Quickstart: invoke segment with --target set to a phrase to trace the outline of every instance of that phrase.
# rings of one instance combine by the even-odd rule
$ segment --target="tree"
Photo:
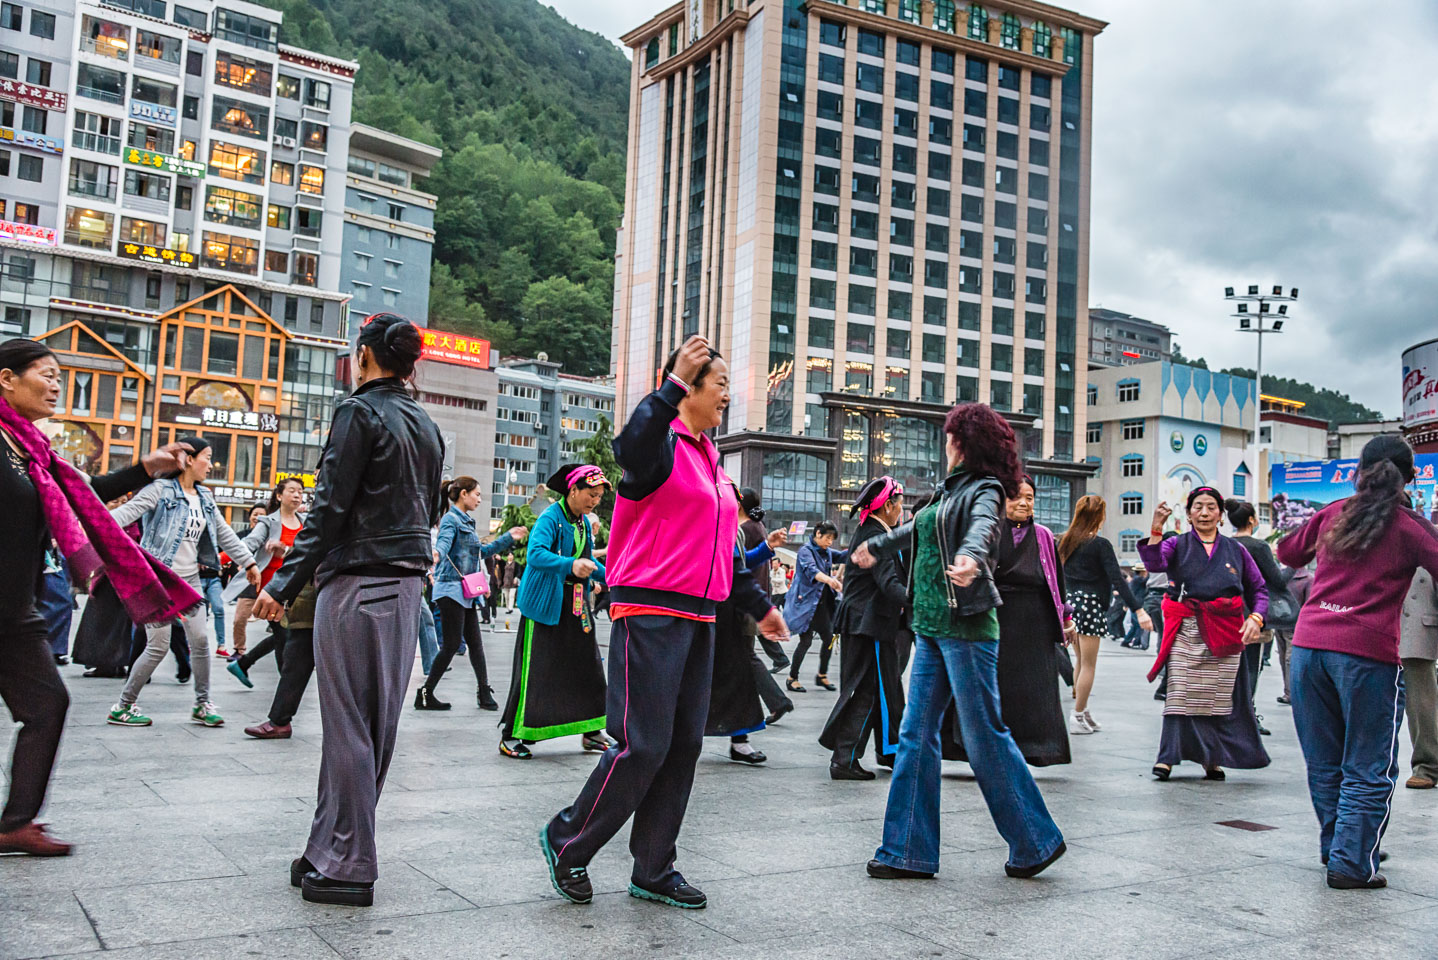
[[[1208,364],[1205,358],[1189,358],[1184,356],[1178,343],[1174,342],[1172,346],[1171,361],[1172,363],[1208,369]]]
[[[585,442],[583,453],[585,463],[599,466],[613,485],[617,485],[622,472],[613,452],[613,438],[612,425],[608,418],[601,416],[598,431]],[[607,528],[612,522],[615,499],[615,494],[612,485],[605,493],[596,512]]]
[[[556,276],[531,284],[521,306],[523,318],[516,344],[519,349],[533,355],[541,350],[547,352],[550,359],[564,364],[567,371],[582,375],[596,375],[607,371],[610,340],[609,306],[600,302],[588,288],[563,277]]]
[[[531,532],[537,520],[536,516],[528,504],[507,504],[502,513],[499,532],[503,533],[517,526],[522,526]],[[512,553],[517,561],[522,565],[527,564],[527,547],[528,539],[526,543],[513,548]]]

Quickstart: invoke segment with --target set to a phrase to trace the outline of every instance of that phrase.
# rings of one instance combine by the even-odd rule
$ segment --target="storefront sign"
[[[299,480],[306,488],[313,488],[316,483],[315,474],[309,473],[301,473],[282,471],[277,471],[274,475],[274,483],[277,484],[282,480],[293,479]]]
[[[34,106],[61,111],[66,111],[68,100],[66,93],[12,79],[0,79],[0,98]]]
[[[56,229],[30,224],[0,220],[0,239],[32,243],[39,245],[57,245],[58,236]]]
[[[135,119],[162,124],[174,127],[177,123],[178,115],[176,109],[172,107],[140,101],[132,100],[130,106],[130,116]]]
[[[40,135],[27,131],[0,128],[0,140],[6,141],[16,146],[29,148],[45,153],[58,155],[63,153],[63,142],[57,139]]]
[[[490,366],[490,341],[420,328],[422,339],[422,357],[435,360],[486,369]]]
[[[204,164],[130,147],[125,154],[125,161],[130,164],[141,166],[189,177],[202,178],[205,174]]]
[[[188,404],[162,403],[160,413],[161,421],[220,429],[275,433],[279,430],[278,416],[274,413],[219,409],[208,407],[203,408]]]
[[[131,259],[153,264],[170,265],[188,269],[197,269],[198,261],[194,254],[166,248],[129,243],[120,244],[118,255],[124,259]]]
[[[225,505],[232,505],[245,506],[255,503],[263,503],[267,498],[269,491],[251,486],[234,485],[212,486],[205,485],[218,504]]]

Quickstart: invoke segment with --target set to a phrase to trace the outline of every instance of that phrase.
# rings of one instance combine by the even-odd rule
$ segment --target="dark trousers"
[[[1291,662],[1291,696],[1295,725],[1306,764],[1311,799],[1320,824],[1320,855],[1332,873],[1368,881],[1378,874],[1380,844],[1389,821],[1398,772],[1398,732],[1404,716],[1404,693],[1398,665],[1333,651],[1294,647]]]
[[[467,607],[445,596],[437,601],[441,617],[441,646],[428,675],[425,686],[432,694],[462,644],[467,646],[468,656],[474,671],[478,687],[483,690],[489,687],[477,606]]]
[[[247,673],[258,660],[271,653],[275,655],[277,668],[283,676],[286,651],[287,630],[277,624],[271,624],[268,632],[263,639],[248,650],[237,662]]]
[[[9,799],[0,815],[0,831],[10,831],[29,823],[37,817],[44,803],[70,700],[49,648],[46,621],[32,607],[20,615],[0,620],[0,694],[14,721],[22,725],[15,739],[10,775]]]
[[[314,632],[312,628],[285,629],[284,659],[276,658],[280,665],[280,678],[276,688],[269,714],[270,721],[277,725],[289,725],[297,711],[311,677],[315,671]]]
[[[1248,665],[1249,695],[1256,705],[1256,695],[1259,678],[1262,668],[1262,655],[1263,645],[1256,643],[1246,645],[1242,654]]]
[[[761,636],[757,641],[765,654],[775,666],[788,666],[789,659],[783,650],[782,646],[777,642]]]
[[[751,664],[758,692],[766,708],[772,713],[780,707],[791,702],[781,689],[756,653],[751,653]]]
[[[617,742],[605,752],[573,804],[551,819],[547,831],[562,868],[585,866],[633,815],[630,849],[635,861],[631,879],[642,887],[658,891],[673,885],[679,876],[674,867],[676,843],[692,787],[709,708],[714,650],[714,624],[667,616],[625,616],[615,622],[610,645],[606,710],[608,733]]]
[[[49,643],[52,652],[56,657],[69,654],[70,636],[74,606],[69,580],[65,572],[44,573],[37,592],[36,605],[38,611],[47,624]]]
[[[843,766],[855,765],[864,754],[870,733],[881,729],[880,690],[880,667],[875,640],[872,636],[846,634],[841,655],[841,691],[826,727],[825,734],[831,737],[833,744],[831,762]]]

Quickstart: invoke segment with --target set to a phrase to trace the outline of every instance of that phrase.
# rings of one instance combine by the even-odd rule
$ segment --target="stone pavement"
[[[215,731],[186,723],[189,695],[166,662],[141,700],[155,727],[124,730],[103,723],[121,682],[81,679],[79,667],[64,668],[74,701],[46,819],[79,848],[68,860],[0,859],[0,959],[105,954],[126,960],[373,958],[592,958],[697,956],[736,960],[795,958],[1212,958],[1278,960],[1373,955],[1396,959],[1438,956],[1438,823],[1436,794],[1399,789],[1389,836],[1388,890],[1340,893],[1326,889],[1296,739],[1275,671],[1264,674],[1259,699],[1271,726],[1272,767],[1209,784],[1185,766],[1168,785],[1149,778],[1161,714],[1142,678],[1149,657],[1105,644],[1094,705],[1105,731],[1074,740],[1075,764],[1038,771],[1039,783],[1070,845],[1067,857],[1035,881],[1008,880],[1001,871],[1006,853],[964,764],[947,765],[943,791],[944,866],[934,882],[879,882],[862,870],[879,839],[888,775],[873,783],[832,783],[815,737],[836,695],[811,689],[782,724],[753,738],[772,758],[763,769],[730,763],[725,740],[708,741],[680,845],[679,866],[711,897],[708,910],[687,912],[630,899],[625,839],[619,836],[592,865],[596,901],[586,908],[565,903],[551,890],[534,837],[544,819],[571,800],[594,762],[573,739],[539,745],[533,762],[515,762],[496,754],[495,715],[474,710],[468,663],[460,658],[438,692],[457,707],[451,713],[406,713],[380,814],[381,878],[370,910],[305,904],[287,882],[287,861],[302,850],[310,819],[321,736],[312,691],[296,722],[297,738],[279,742],[248,741],[240,728],[263,718],[275,680],[272,661],[257,666],[253,692],[217,668],[215,696],[229,724]],[[508,679],[512,633],[486,631],[488,657],[501,699]],[[1270,829],[1237,829],[1221,821],[1250,821]],[[0,734],[7,759],[12,730]]]

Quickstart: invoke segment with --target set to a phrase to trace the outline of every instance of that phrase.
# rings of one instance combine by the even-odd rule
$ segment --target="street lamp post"
[[[1257,335],[1256,395],[1255,424],[1252,436],[1252,452],[1255,481],[1261,478],[1259,459],[1260,444],[1263,359],[1263,335],[1281,333],[1291,305],[1297,302],[1299,291],[1295,286],[1286,293],[1281,285],[1273,285],[1267,293],[1260,292],[1259,285],[1249,285],[1244,293],[1240,293],[1233,287],[1225,288],[1225,301],[1234,304],[1236,308],[1232,316],[1239,321],[1238,332]]]

